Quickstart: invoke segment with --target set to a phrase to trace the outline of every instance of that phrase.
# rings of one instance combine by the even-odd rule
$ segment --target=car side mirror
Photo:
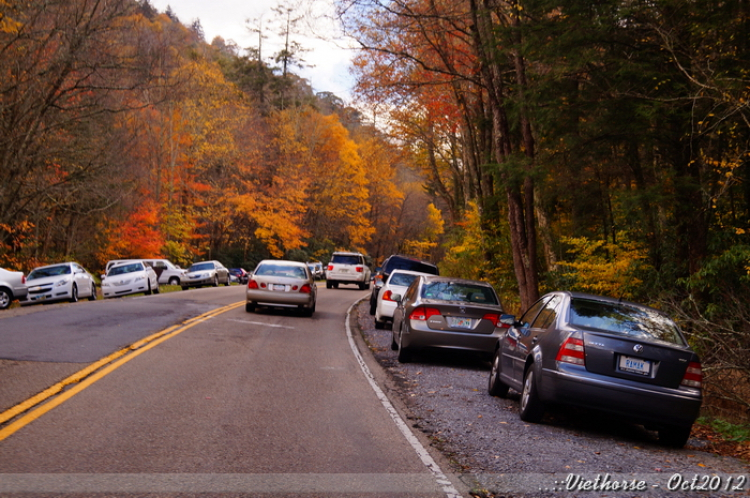
[[[515,315],[507,314],[502,314],[499,321],[507,328],[513,327],[519,325],[516,319]]]
[[[402,300],[402,295],[398,294],[392,294],[390,298],[394,301],[400,304]]]
[[[102,274],[101,276],[101,280],[102,280],[107,276],[103,274]]]
[[[375,287],[380,288],[384,286],[384,283],[382,279],[376,279],[378,278],[374,279],[373,284]]]

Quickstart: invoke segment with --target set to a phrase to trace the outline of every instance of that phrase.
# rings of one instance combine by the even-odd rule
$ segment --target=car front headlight
[[[65,278],[61,280],[60,280],[55,283],[55,287],[60,287],[66,285],[70,282],[70,280],[69,278]]]

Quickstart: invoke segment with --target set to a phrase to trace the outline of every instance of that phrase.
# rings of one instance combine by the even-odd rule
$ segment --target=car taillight
[[[22,284],[26,284],[26,276],[24,275],[22,275],[21,282]]]
[[[681,382],[682,387],[683,386],[701,389],[702,387],[702,365],[698,362],[690,362],[687,368],[684,376]]]
[[[258,283],[254,280],[250,279],[248,283],[248,289],[258,289]]]
[[[307,294],[311,293],[311,286],[308,284],[303,284],[300,289],[300,293],[307,293]]]
[[[565,362],[580,365],[585,365],[585,354],[583,339],[571,336],[565,340],[557,354],[556,361]]]
[[[357,268],[356,266],[356,272],[361,273],[363,272],[363,267],[358,266]]]
[[[393,302],[393,299],[391,298],[392,294],[392,290],[388,290],[383,294],[383,298],[381,298],[385,301],[389,301]]]
[[[333,269],[333,265],[331,264],[332,265],[328,265],[328,271],[332,271]]]
[[[409,319],[412,320],[426,321],[429,317],[442,314],[438,309],[421,306],[417,308],[410,314]]]
[[[499,323],[500,321],[500,315],[495,313],[488,313],[483,316],[483,319],[489,320],[493,323],[494,327],[503,326],[504,328],[505,324]]]

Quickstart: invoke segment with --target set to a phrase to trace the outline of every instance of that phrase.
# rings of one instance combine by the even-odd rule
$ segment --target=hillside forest
[[[710,1],[690,0],[337,0],[338,21],[358,47],[353,66],[356,102],[348,102],[329,92],[316,92],[293,69],[303,62],[304,47],[289,42],[281,52],[266,55],[260,47],[241,48],[219,37],[206,41],[199,20],[186,26],[173,11],[159,12],[146,0],[0,0],[0,267],[29,271],[40,264],[74,259],[98,274],[109,259],[162,256],[184,266],[205,258],[249,269],[266,257],[325,262],[335,249],[366,252],[376,266],[393,252],[435,260],[444,274],[491,281],[509,311],[518,314],[547,290],[570,289],[625,298],[661,308],[677,319],[704,361],[708,411],[746,424],[750,412],[750,143],[750,3],[745,0]],[[281,22],[287,40],[294,39],[294,24]]]

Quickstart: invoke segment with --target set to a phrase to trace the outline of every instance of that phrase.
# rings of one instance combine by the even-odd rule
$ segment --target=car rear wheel
[[[535,381],[535,375],[532,365],[528,370],[524,378],[524,382],[521,397],[520,418],[524,421],[534,423],[540,422],[544,413],[544,406],[539,398]]]
[[[219,285],[219,280],[217,275],[215,275],[213,285],[213,287],[218,287]]]
[[[160,292],[160,288],[158,282],[159,281],[157,281],[155,289],[153,291],[154,294],[159,294]]]
[[[385,329],[386,327],[386,322],[384,321],[378,320],[376,317],[375,322],[375,328],[378,329]]]
[[[500,380],[501,349],[498,348],[494,356],[488,384],[488,393],[493,396],[504,398],[508,395],[509,387]]]
[[[89,297],[89,301],[93,301],[97,299],[97,290],[96,285],[93,281],[91,284],[91,292]]]
[[[246,307],[245,305],[246,312],[254,312],[256,309],[256,304],[252,302],[246,302]]]
[[[168,285],[175,285],[175,286],[180,284],[180,282],[179,278],[175,277],[171,277],[168,282]]]
[[[152,295],[152,290],[151,285],[149,280],[147,291],[143,294],[148,295]]]
[[[682,426],[667,426],[659,429],[658,431],[659,441],[664,445],[675,448],[682,448],[688,441],[691,431],[691,426],[686,427]]]
[[[403,338],[402,340],[403,332],[403,325],[399,333],[398,346],[398,354],[397,358],[400,363],[407,363],[411,361],[412,357],[411,351],[407,348],[403,346]]]

